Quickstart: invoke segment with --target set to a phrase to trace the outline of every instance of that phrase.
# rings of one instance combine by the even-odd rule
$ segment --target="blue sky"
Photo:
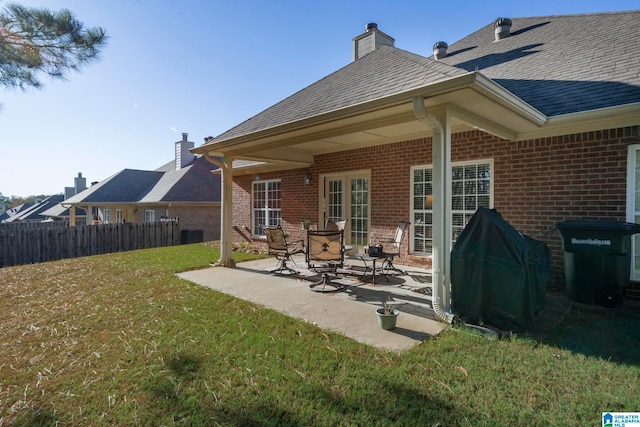
[[[44,89],[23,91],[0,88],[0,151],[0,194],[22,196],[62,193],[65,186],[72,186],[74,177],[81,172],[88,182],[100,181],[126,168],[152,170],[171,160],[174,154],[174,144],[185,131],[196,145],[202,145],[204,137],[221,133],[350,62],[353,37],[363,33],[368,22],[376,22],[379,29],[394,38],[396,47],[427,56],[432,55],[432,45],[440,39],[450,44],[501,16],[510,18],[638,9],[638,0],[587,1],[560,0],[550,1],[401,1],[201,0],[22,0],[25,6],[69,9],[87,26],[102,26],[111,37],[100,61],[70,75],[68,81],[52,81],[43,76]]]

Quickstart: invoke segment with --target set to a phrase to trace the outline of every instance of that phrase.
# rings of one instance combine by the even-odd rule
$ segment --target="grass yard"
[[[640,318],[616,318],[606,313],[574,311],[543,343],[524,338],[490,339],[468,331],[453,329],[400,355],[378,350],[281,314],[176,278],[174,272],[203,267],[219,257],[216,247],[198,244],[114,254],[0,269],[0,426],[90,426],[99,425],[234,426],[389,425],[412,426],[572,426],[601,425],[601,411],[640,411]]]

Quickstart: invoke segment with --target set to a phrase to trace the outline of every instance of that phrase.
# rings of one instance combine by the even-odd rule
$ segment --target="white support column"
[[[221,178],[221,187],[222,191],[221,198],[221,233],[220,256],[218,264],[227,267],[234,267],[235,264],[232,258],[233,248],[233,231],[232,227],[233,219],[233,169],[232,167],[233,159],[229,157],[224,156],[221,166],[222,171]]]
[[[76,224],[76,209],[74,205],[70,205],[69,210],[69,226],[75,226]]]
[[[223,156],[221,160],[205,152],[202,156],[209,162],[216,165],[220,168],[221,180],[221,218],[220,257],[216,265],[230,267],[235,267],[235,263],[232,258],[233,248],[233,167],[233,158],[229,156]]]

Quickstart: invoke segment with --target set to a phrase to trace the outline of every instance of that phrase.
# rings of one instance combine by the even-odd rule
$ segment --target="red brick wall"
[[[564,287],[563,256],[560,237],[554,227],[557,222],[569,219],[612,219],[624,221],[626,216],[626,185],[627,145],[640,143],[637,127],[632,127],[516,142],[501,140],[479,132],[468,132],[456,135],[456,141],[452,148],[452,159],[459,160],[488,157],[494,159],[494,206],[510,224],[526,235],[546,242],[552,251],[551,267],[552,273],[550,287]]]
[[[508,222],[524,234],[546,242],[552,250],[552,287],[563,287],[563,258],[560,239],[553,225],[560,221],[580,218],[625,220],[626,196],[626,167],[627,145],[640,143],[639,127],[631,127],[517,142],[507,141],[479,131],[463,132],[452,136],[452,162],[486,159],[493,159],[494,189],[494,206]],[[305,218],[316,220],[318,205],[318,174],[369,169],[371,173],[371,238],[392,233],[400,219],[410,219],[410,167],[416,165],[431,164],[431,139],[427,138],[317,156],[312,168],[259,175],[263,179],[281,178],[282,182],[283,227],[291,232],[292,238],[302,238],[300,223]],[[234,178],[234,225],[239,232],[236,238],[251,240],[250,232],[242,232],[242,227],[251,225],[250,202],[252,175]],[[425,259],[406,255],[409,238],[405,242],[402,263],[424,265]],[[312,177],[311,185],[304,185],[304,176],[309,173]]]

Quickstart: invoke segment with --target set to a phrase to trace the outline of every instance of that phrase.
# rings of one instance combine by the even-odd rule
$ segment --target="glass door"
[[[346,219],[345,232],[345,243],[354,247],[351,253],[363,253],[363,247],[369,243],[370,206],[369,190],[370,175],[368,171],[325,175],[321,176],[320,203],[322,209],[320,223],[324,225],[328,219]]]

